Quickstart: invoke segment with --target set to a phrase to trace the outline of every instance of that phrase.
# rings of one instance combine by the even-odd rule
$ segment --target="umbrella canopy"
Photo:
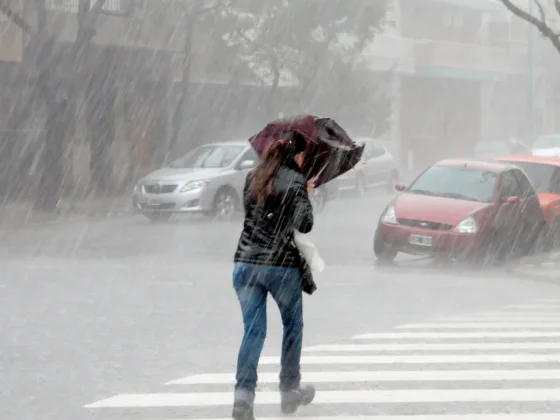
[[[365,146],[356,144],[349,136],[343,128],[333,120],[329,118],[321,118],[311,115],[303,115],[271,122],[261,131],[249,139],[251,144],[259,156],[263,155],[270,144],[280,139],[283,133],[297,131],[306,138],[307,144],[302,171],[308,180],[315,178],[315,187],[324,184],[352,169],[361,159]]]

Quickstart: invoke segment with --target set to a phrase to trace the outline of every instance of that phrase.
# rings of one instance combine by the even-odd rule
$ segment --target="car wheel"
[[[556,222],[551,226],[545,221],[539,228],[534,240],[532,244],[532,248],[530,251],[531,254],[535,254],[549,252],[555,247],[556,238],[555,231],[555,227],[558,222]]]
[[[356,177],[356,182],[355,189],[357,197],[361,197],[365,196],[366,192],[366,186],[365,177],[362,173],[358,173]]]
[[[495,231],[489,231],[485,237],[479,249],[475,253],[475,262],[479,267],[474,268],[479,268],[489,266],[506,260],[508,255],[511,251],[511,246],[507,244],[502,235]]]
[[[168,212],[145,212],[147,213],[143,213],[150,221],[155,222],[167,222],[172,217],[172,213]]]
[[[396,257],[398,253],[398,249],[387,245],[377,231],[374,238],[374,247],[373,245],[375,257],[380,261],[384,262],[388,262],[393,261]]]
[[[238,208],[239,199],[236,193],[232,188],[228,187],[224,187],[219,190],[216,194],[214,200],[213,210],[213,214],[214,218],[221,220],[230,220],[235,214]]]
[[[550,228],[549,237],[551,248],[554,249],[560,248],[560,218],[554,221]]]
[[[309,197],[314,210],[317,213],[322,211],[326,205],[327,195],[323,187],[318,187],[320,188],[313,189]]]
[[[396,191],[396,186],[398,182],[398,171],[394,170],[393,170],[390,175],[386,187],[388,192],[393,193]]]

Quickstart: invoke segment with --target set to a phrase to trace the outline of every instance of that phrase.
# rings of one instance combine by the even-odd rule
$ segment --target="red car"
[[[496,159],[498,161],[516,165],[524,171],[535,188],[545,217],[551,228],[549,239],[551,241],[548,245],[556,247],[560,246],[560,158],[556,157],[526,156],[507,156]]]
[[[487,257],[503,259],[512,251],[531,252],[541,236],[548,228],[536,193],[524,172],[514,165],[509,163],[460,160],[444,160],[427,169],[408,188],[398,184],[397,190],[401,192],[389,204],[380,217],[374,241],[374,253],[378,259],[387,261],[395,258],[398,253],[440,255],[485,261]]]

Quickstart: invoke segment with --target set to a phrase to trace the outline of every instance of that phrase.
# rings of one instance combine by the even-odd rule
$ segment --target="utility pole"
[[[535,82],[535,33],[534,26],[528,23],[528,42],[527,55],[528,67],[527,71],[528,79],[528,85],[527,96],[528,100],[527,105],[527,119],[528,123],[527,125],[528,139],[525,139],[530,146],[534,142],[535,132],[535,117],[534,113],[535,93],[536,89]],[[534,6],[533,1],[529,1],[529,12],[532,16],[534,12]]]

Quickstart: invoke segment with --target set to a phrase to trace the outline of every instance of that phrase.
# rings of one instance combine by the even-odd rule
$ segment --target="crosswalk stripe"
[[[550,323],[544,324],[535,320],[535,322],[513,323],[492,323],[488,322],[466,323],[429,323],[407,324],[397,327],[397,329],[519,329],[523,328],[538,329],[560,329],[560,323]]]
[[[546,370],[469,370],[447,371],[353,371],[313,372],[304,372],[304,378],[306,382],[315,383],[323,383],[370,382],[417,381],[497,381],[520,380],[545,380],[560,379],[560,370]],[[235,373],[227,374],[201,374],[189,376],[168,382],[165,385],[188,385],[235,384]],[[278,373],[265,372],[259,374],[259,383],[263,384],[278,383]]]
[[[477,354],[457,355],[443,354],[441,355],[414,355],[366,356],[302,356],[301,360],[301,364],[307,365],[326,364],[396,364],[400,363],[405,364],[437,364],[456,363],[460,364],[479,363],[560,363],[560,354]],[[259,363],[262,365],[275,365],[280,363],[280,357],[262,357]]]
[[[498,322],[507,323],[532,322],[549,323],[560,322],[560,316],[551,316],[547,317],[543,316],[535,317],[524,317],[500,316],[502,317],[494,316],[484,316],[478,315],[478,316],[446,318],[444,322]]]
[[[388,333],[369,333],[352,336],[352,339],[359,340],[372,340],[376,339],[383,340],[406,339],[442,339],[451,338],[455,339],[466,338],[555,338],[560,337],[560,332],[534,331],[516,331],[508,332],[486,331],[479,331],[475,332],[410,332]]]
[[[560,413],[500,413],[516,403],[537,404],[542,412],[560,403],[560,300],[554,300],[557,305],[540,301],[535,304],[511,305],[504,311],[488,311],[435,319],[425,322],[404,324],[389,332],[356,335],[346,342],[306,347],[300,363],[304,366],[315,365],[317,371],[304,371],[303,378],[306,383],[322,384],[314,400],[314,406],[341,405],[336,411],[348,414],[335,415],[331,407],[327,416],[316,416],[319,412],[311,406],[299,415],[303,420],[430,420],[559,420]],[[235,372],[192,375],[167,382],[165,392],[120,394],[83,406],[92,409],[129,409],[187,407],[197,407],[210,416],[212,407],[232,405]],[[266,407],[280,403],[279,392],[269,386],[279,382],[278,368],[280,357],[261,357],[256,400],[256,406]],[[469,409],[475,412],[466,414],[398,414],[408,412],[412,403],[415,413],[431,412],[429,404],[440,404],[469,403],[459,410]],[[258,417],[267,420],[281,420],[285,417],[274,417],[274,411],[268,411],[269,417]],[[371,404],[376,404],[378,415],[366,415]],[[374,383],[384,383],[394,389],[381,389]],[[204,418],[188,420],[224,420],[228,418]],[[444,385],[449,382],[457,384],[451,389]],[[396,410],[387,404],[396,404]]]
[[[533,311],[535,310],[527,311],[523,311],[518,310],[514,311],[506,311],[494,312],[490,311],[474,313],[475,314],[469,314],[469,316],[485,315],[504,316],[504,317],[509,316],[527,317],[527,318],[531,317],[544,316],[559,316],[560,311]],[[466,316],[465,314],[460,316]]]
[[[538,304],[522,304],[508,305],[505,309],[529,309],[543,309],[560,310],[560,303],[542,303]]]
[[[417,389],[411,390],[366,390],[322,391],[317,393],[314,400],[315,404],[345,404],[436,403],[471,402],[560,402],[560,393],[558,389],[521,389],[474,389],[452,390]],[[233,392],[201,392],[199,393],[178,393],[122,394],[84,406],[88,408],[136,408],[161,407],[214,406],[229,405],[233,404]],[[256,405],[280,404],[280,396],[278,392],[259,392],[256,398]]]
[[[368,351],[381,352],[394,352],[417,351],[422,350],[426,351],[465,350],[516,350],[521,349],[525,350],[532,349],[537,350],[560,349],[560,342],[478,342],[476,343],[468,342],[462,343],[414,343],[382,344],[341,344],[319,345],[305,348],[303,352],[364,352]]]
[[[344,416],[347,418],[355,420],[558,420],[559,413],[549,414],[521,414],[500,413],[496,414],[484,414],[452,415],[441,414],[431,415],[414,414],[408,415],[377,415],[365,416],[361,415],[355,416]],[[309,417],[298,416],[297,418],[304,420],[340,420],[345,417],[337,416],[313,416]],[[167,420],[232,420],[228,417],[226,418],[209,418],[187,419],[164,419]],[[259,419],[266,420],[286,420],[286,417],[259,417]]]

